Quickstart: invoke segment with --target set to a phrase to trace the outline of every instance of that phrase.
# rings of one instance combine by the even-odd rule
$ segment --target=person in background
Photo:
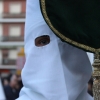
[[[3,86],[7,86],[9,83],[7,77],[3,78],[2,79]]]
[[[18,81],[16,85],[16,89],[18,97],[19,97],[19,93],[20,91],[23,86],[23,85],[22,81],[21,76],[16,76],[18,77]]]
[[[16,91],[16,86],[18,83],[18,79],[16,75],[15,74],[11,74],[11,76],[10,74],[8,78],[9,82],[9,85],[4,86],[4,89],[7,100],[16,100],[14,99],[18,98],[18,94],[19,94],[17,90]]]

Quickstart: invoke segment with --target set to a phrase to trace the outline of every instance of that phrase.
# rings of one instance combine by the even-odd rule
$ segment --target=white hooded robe
[[[22,71],[22,79],[24,86],[20,93],[20,97],[16,100],[93,100],[93,99],[87,92],[87,84],[91,76],[92,72],[92,68],[86,52],[61,41],[51,30],[45,22],[41,13],[39,0],[27,0],[26,18],[25,31],[25,46],[26,62],[24,67]],[[37,47],[35,44],[35,39],[40,36],[44,36],[42,35],[48,35],[50,38],[50,43],[46,45],[41,47]]]

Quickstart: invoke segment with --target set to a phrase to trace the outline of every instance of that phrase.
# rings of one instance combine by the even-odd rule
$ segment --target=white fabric
[[[95,54],[91,53],[88,52],[87,54],[89,58],[91,65],[93,65],[94,61],[94,55]],[[94,67],[92,66],[92,71],[94,71]]]
[[[57,37],[54,34],[47,25],[44,20],[41,13],[40,9],[39,0],[27,0],[27,13],[26,17],[25,36],[25,46],[26,62],[24,67],[22,71],[22,79],[24,86],[22,90],[21,89],[20,97],[16,100],[93,100],[91,96],[87,93],[87,84],[91,76],[92,70],[92,68],[87,55],[86,52],[83,51],[68,44],[63,42]],[[48,45],[41,47],[36,47],[35,44],[35,38],[36,38],[43,35],[49,35],[50,37],[50,42]]]
[[[0,80],[0,100],[6,100],[5,95],[3,89],[2,83],[1,82],[1,78]]]
[[[94,59],[94,54],[92,53],[87,52],[87,54],[91,63],[92,66]]]

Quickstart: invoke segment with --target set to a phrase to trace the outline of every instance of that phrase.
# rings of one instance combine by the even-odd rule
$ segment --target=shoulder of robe
[[[31,100],[27,95],[23,95],[21,96],[17,99],[15,100]]]

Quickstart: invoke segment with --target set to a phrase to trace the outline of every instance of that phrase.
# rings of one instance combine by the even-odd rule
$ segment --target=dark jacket
[[[18,98],[18,92],[14,89],[13,89],[9,86],[5,86],[4,89],[7,100],[16,100],[14,99]]]

